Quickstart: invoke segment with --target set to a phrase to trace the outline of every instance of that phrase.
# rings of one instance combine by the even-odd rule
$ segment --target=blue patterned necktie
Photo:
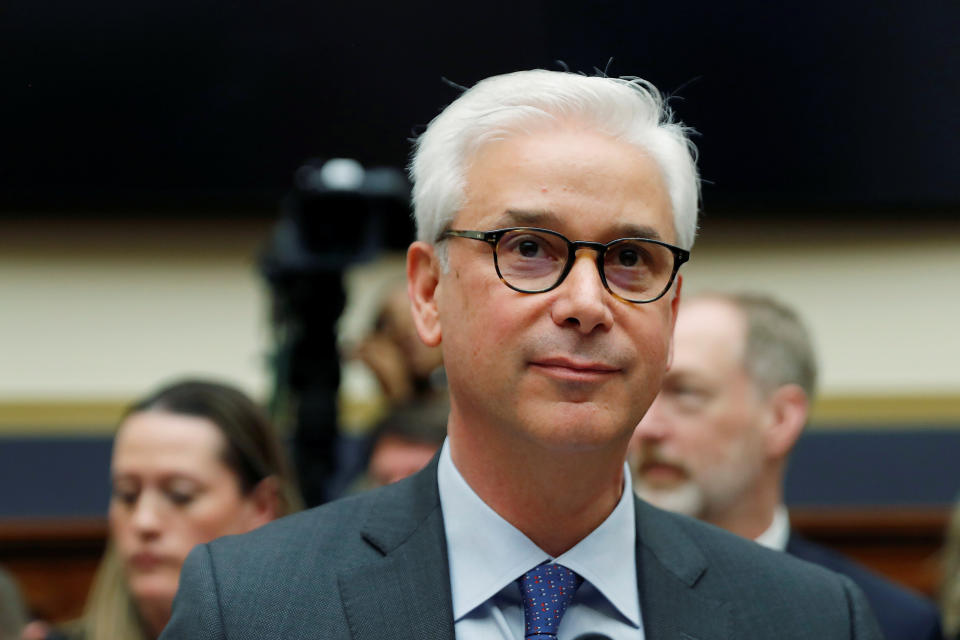
[[[558,628],[562,617],[566,611],[583,579],[573,571],[559,564],[542,564],[527,572],[518,580],[522,594],[524,609],[525,631],[524,640],[556,640]]]

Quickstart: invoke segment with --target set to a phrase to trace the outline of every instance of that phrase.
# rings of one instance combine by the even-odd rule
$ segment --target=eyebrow
[[[554,212],[547,210],[528,210],[508,209],[495,223],[496,228],[511,226],[531,226],[553,229],[561,225],[560,218]],[[623,223],[615,226],[612,231],[611,236],[617,238],[642,238],[662,241],[663,239],[659,231],[649,225],[640,225],[629,223]]]

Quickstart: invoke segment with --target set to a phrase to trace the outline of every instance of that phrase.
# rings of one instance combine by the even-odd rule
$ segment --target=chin
[[[130,591],[137,603],[166,606],[171,606],[178,587],[178,575],[152,575],[131,576],[129,580]]]
[[[625,429],[606,412],[596,406],[578,403],[571,405],[561,405],[552,418],[545,420],[543,416],[550,414],[541,413],[528,431],[536,437],[544,448],[559,451],[593,451],[608,448],[617,443],[625,443],[632,429]]]

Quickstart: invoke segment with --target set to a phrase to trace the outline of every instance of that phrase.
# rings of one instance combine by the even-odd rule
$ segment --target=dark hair
[[[165,386],[131,405],[123,417],[146,411],[159,411],[208,419],[223,433],[227,444],[223,457],[224,463],[236,474],[243,494],[249,494],[264,478],[275,476],[279,484],[280,515],[293,512],[302,507],[302,501],[296,488],[287,455],[266,414],[258,405],[239,389],[225,384],[203,380],[183,380]]]

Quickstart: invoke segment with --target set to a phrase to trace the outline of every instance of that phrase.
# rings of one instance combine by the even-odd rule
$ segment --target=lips
[[[640,465],[639,474],[646,482],[653,486],[670,486],[678,484],[687,479],[687,472],[682,466],[661,460],[647,460]]]
[[[165,557],[151,552],[138,552],[129,557],[129,564],[136,569],[142,571],[150,571],[166,563]]]
[[[552,357],[532,361],[530,365],[543,373],[564,380],[585,382],[602,380],[621,371],[619,367],[603,362],[562,357]]]

